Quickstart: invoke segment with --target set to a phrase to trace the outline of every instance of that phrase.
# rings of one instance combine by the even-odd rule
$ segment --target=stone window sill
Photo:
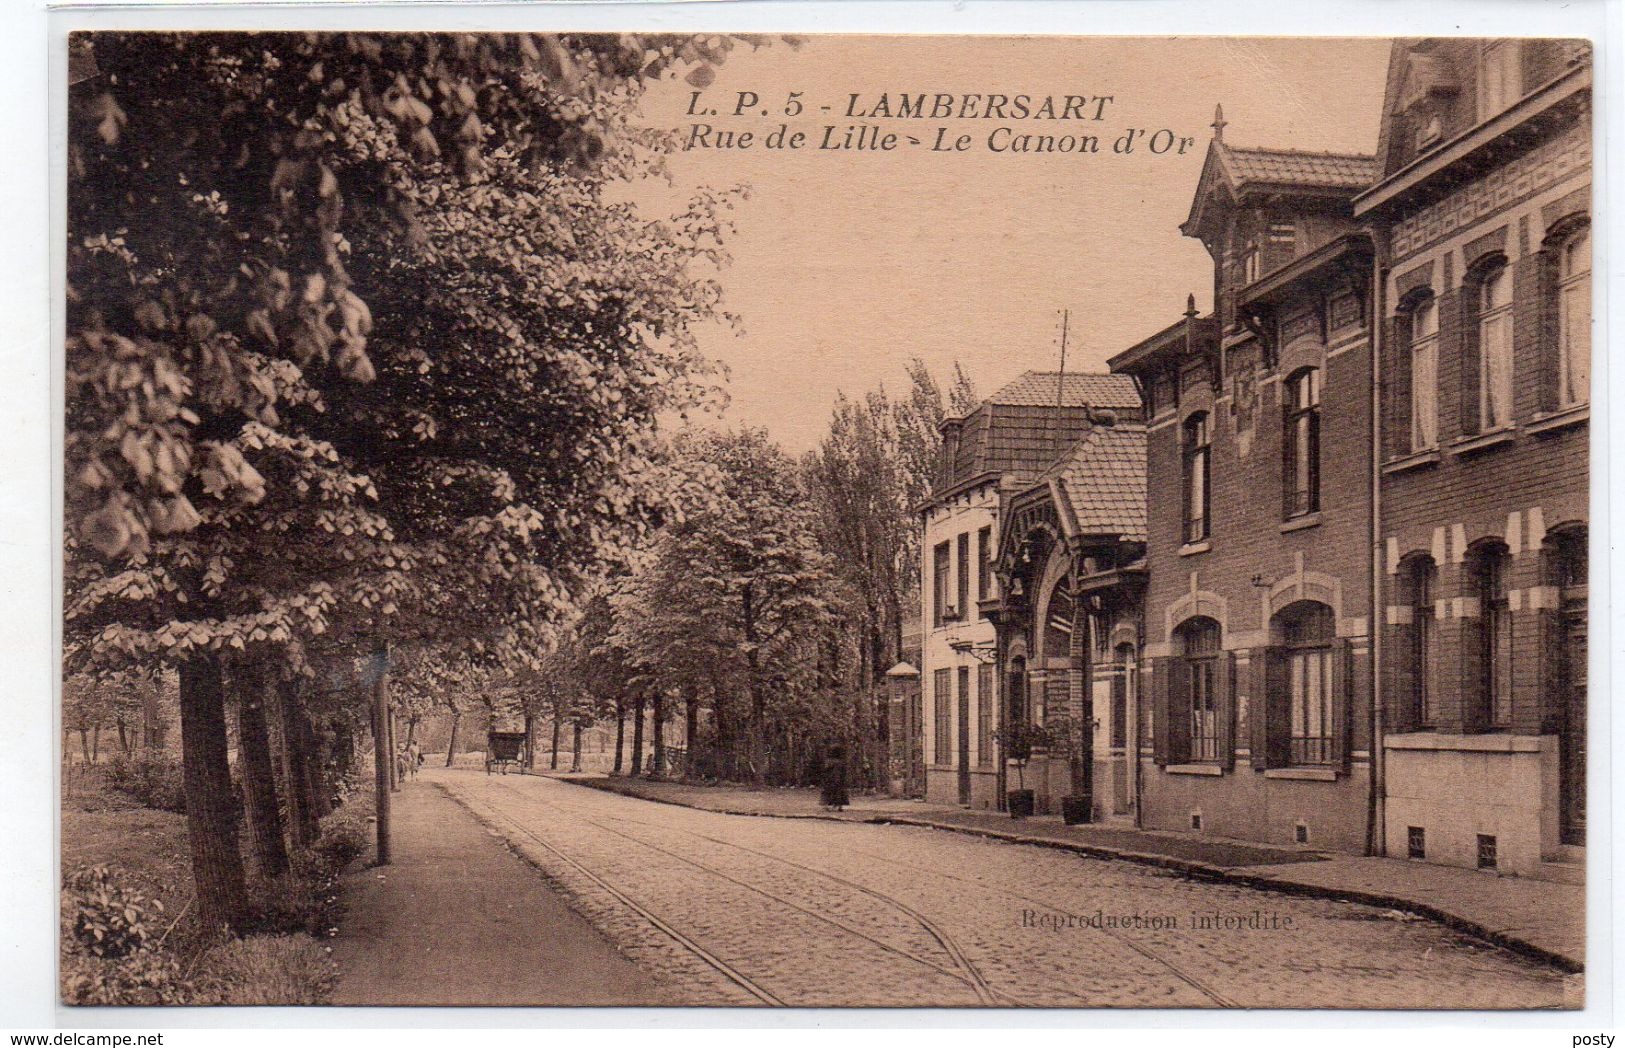
[[[1450,734],[1432,731],[1390,735],[1383,739],[1384,750],[1426,750],[1451,752],[1538,753],[1541,748],[1541,737],[1491,733],[1472,735]]]
[[[1527,432],[1534,434],[1548,433],[1587,423],[1589,419],[1589,404],[1579,404],[1558,411],[1535,416],[1525,427]]]
[[[1179,552],[1179,556],[1188,556],[1208,552],[1211,548],[1209,540],[1200,540],[1202,541],[1191,543],[1187,543],[1181,546]]]
[[[1334,781],[1338,778],[1336,771],[1328,768],[1309,768],[1274,768],[1264,770],[1264,776],[1268,779],[1273,779],[1307,781]]]
[[[1223,776],[1223,768],[1216,764],[1180,764],[1166,766],[1165,771],[1170,774],[1187,775],[1214,776]]]
[[[1321,515],[1319,511],[1315,511],[1292,518],[1281,524],[1279,530],[1284,534],[1318,526],[1321,522]]]
[[[1441,458],[1439,451],[1435,448],[1424,450],[1405,456],[1387,461],[1382,467],[1384,474],[1393,475],[1436,465],[1440,462]]]
[[[1457,440],[1450,445],[1451,453],[1456,456],[1465,456],[1489,450],[1499,446],[1511,443],[1515,437],[1515,431],[1510,426],[1486,433]]]

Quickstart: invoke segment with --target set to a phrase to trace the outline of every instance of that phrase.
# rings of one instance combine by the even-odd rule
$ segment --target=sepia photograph
[[[1576,1010],[1586,1001],[1587,671],[1593,250],[1593,43],[1577,38],[97,30],[67,38],[62,251],[58,998],[70,1016],[113,1006],[339,1006],[653,1008]]]

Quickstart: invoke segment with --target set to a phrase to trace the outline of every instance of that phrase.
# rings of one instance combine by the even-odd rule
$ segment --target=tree
[[[642,78],[722,59],[732,41],[668,41],[609,36],[109,33],[75,41],[75,84],[70,93],[67,390],[68,626],[89,663],[166,663],[179,668],[183,747],[200,919],[207,928],[238,926],[245,907],[225,756],[226,652],[235,665],[267,660],[279,673],[413,643],[466,643],[473,652],[523,665],[582,584],[661,519],[666,506],[653,438],[657,417],[704,403],[709,377],[688,331],[717,313],[719,289],[695,270],[720,261],[722,198],[710,193],[670,221],[655,221],[603,195],[604,180],[657,173],[662,143],[629,124]],[[471,634],[457,597],[479,591],[490,618]]]

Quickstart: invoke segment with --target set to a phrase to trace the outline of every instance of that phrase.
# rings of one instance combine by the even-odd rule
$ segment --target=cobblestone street
[[[663,996],[698,1005],[885,1006],[1217,1007],[1577,1008],[1581,981],[1422,920],[1367,907],[1194,881],[1151,869],[927,829],[727,815],[652,803],[542,778],[453,770],[428,772],[412,789],[443,789],[572,899],[573,905],[662,986]]]

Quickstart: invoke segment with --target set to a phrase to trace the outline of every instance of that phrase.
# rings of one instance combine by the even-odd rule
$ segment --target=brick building
[[[1440,39],[1396,42],[1391,57],[1379,146],[1380,180],[1355,199],[1354,215],[1383,242],[1380,494],[1383,623],[1384,817],[1387,854],[1532,875],[1577,876],[1584,840],[1587,467],[1589,381],[1591,72],[1587,45],[1580,41]]]
[[[1192,303],[1183,319],[1112,359],[1112,370],[1137,378],[1147,401],[1148,583],[1144,605],[1141,822],[1148,827],[1364,852],[1372,832],[1370,582],[1371,535],[1370,291],[1373,247],[1353,226],[1351,201],[1377,174],[1371,157],[1235,148],[1224,142],[1221,113],[1183,233],[1201,239],[1214,261],[1214,315],[1199,318]]]
[[[994,810],[1003,806],[1003,765],[993,738],[1002,720],[993,660],[996,628],[988,616],[998,597],[994,575],[1002,493],[1028,488],[1091,429],[1091,419],[1104,410],[1135,419],[1141,403],[1132,379],[1121,376],[1028,372],[995,393],[966,416],[944,420],[941,470],[930,497],[920,508],[924,536],[921,567],[922,619],[920,679],[926,794],[928,800]]]

